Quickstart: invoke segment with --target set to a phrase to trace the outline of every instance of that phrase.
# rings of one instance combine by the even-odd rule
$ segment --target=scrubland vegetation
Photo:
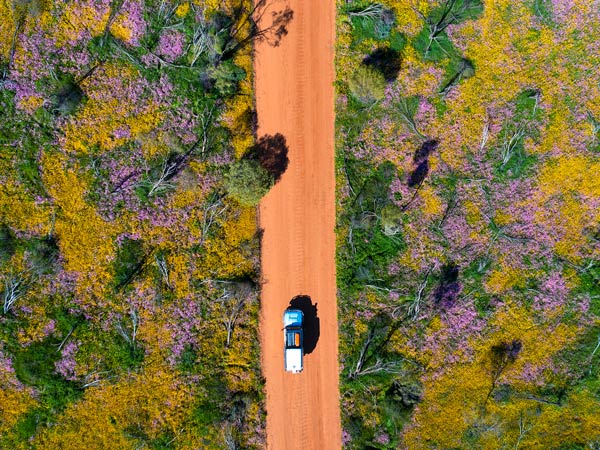
[[[600,166],[599,10],[597,2],[536,0],[514,1],[445,0],[435,1],[338,1],[337,85],[338,280],[340,325],[341,402],[344,448],[464,449],[469,448],[585,449],[600,448]]]
[[[151,1],[121,0],[49,1],[1,0],[0,7],[0,309],[0,447],[8,449],[134,449],[263,448],[264,418],[257,327],[258,307],[259,245],[254,205],[275,180],[272,173],[253,157],[255,122],[253,105],[251,47],[256,39],[277,40],[285,17],[261,30],[253,23],[251,1]],[[240,195],[229,171],[235,172],[256,190]],[[253,14],[264,12],[264,2]]]
[[[277,46],[293,13],[284,8],[261,29],[254,21],[264,14],[265,1],[252,10],[251,1],[0,0],[0,449],[263,448],[265,440],[258,335],[259,242],[255,205],[287,168],[287,147],[282,135],[255,137],[250,45],[258,38]],[[337,189],[341,396],[344,446],[351,449],[431,448],[600,449],[600,251],[600,9],[595,1],[339,0],[337,23]]]

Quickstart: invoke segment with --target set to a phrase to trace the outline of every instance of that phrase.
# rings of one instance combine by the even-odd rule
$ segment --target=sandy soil
[[[279,182],[263,200],[260,207],[260,224],[263,229],[262,262],[264,285],[262,293],[261,336],[263,372],[266,378],[267,446],[270,450],[293,449],[331,450],[341,448],[337,353],[338,346],[335,273],[334,120],[334,70],[335,2],[331,0],[286,0],[294,12],[288,35],[284,37],[279,48],[260,43],[256,50],[255,68],[259,135],[281,133],[286,137],[289,148],[289,166]],[[317,309],[319,328],[315,351],[305,355],[303,374],[284,373],[282,316],[291,299],[301,294],[310,296]],[[275,0],[274,7],[281,9],[282,3]]]

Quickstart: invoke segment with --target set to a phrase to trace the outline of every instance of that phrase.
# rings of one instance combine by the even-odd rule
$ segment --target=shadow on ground
[[[276,183],[287,169],[289,163],[288,154],[288,148],[285,137],[282,134],[278,133],[274,135],[265,135],[261,137],[248,153],[247,158],[256,160],[271,175]]]
[[[310,354],[315,348],[320,335],[320,321],[317,314],[317,303],[313,304],[310,296],[304,295],[297,295],[290,302],[289,309],[298,309],[302,311],[304,315],[304,354]]]

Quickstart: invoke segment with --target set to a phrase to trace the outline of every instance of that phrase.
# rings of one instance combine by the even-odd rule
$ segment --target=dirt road
[[[281,133],[286,137],[289,148],[289,166],[279,182],[263,200],[260,207],[260,223],[264,231],[262,249],[262,267],[265,284],[262,291],[261,336],[263,372],[266,378],[267,446],[269,450],[295,449],[333,450],[341,448],[337,352],[338,348],[335,273],[334,125],[333,83],[334,71],[335,1],[331,0],[286,0],[295,14],[287,34],[277,48],[264,43],[257,46],[255,64],[259,135]],[[305,356],[303,374],[284,374],[282,316],[291,299],[298,295],[309,295],[312,305],[317,304],[317,318],[312,317],[312,324],[306,339],[314,344],[314,350]],[[280,9],[283,3],[276,1],[273,6]]]

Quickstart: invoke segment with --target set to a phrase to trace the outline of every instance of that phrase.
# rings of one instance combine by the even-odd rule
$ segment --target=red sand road
[[[264,231],[262,243],[262,265],[264,285],[262,290],[261,335],[263,373],[266,379],[267,445],[268,450],[296,449],[333,450],[341,448],[337,353],[338,347],[335,272],[334,121],[334,72],[335,0],[286,0],[295,15],[279,48],[261,42],[256,48],[255,77],[259,130],[258,135],[281,133],[286,137],[289,148],[289,166],[279,182],[263,200],[260,207],[260,224]],[[314,351],[305,356],[302,374],[284,373],[282,315],[293,296],[307,294],[317,306],[320,323],[320,335]],[[280,10],[286,3],[274,0],[272,7]]]

